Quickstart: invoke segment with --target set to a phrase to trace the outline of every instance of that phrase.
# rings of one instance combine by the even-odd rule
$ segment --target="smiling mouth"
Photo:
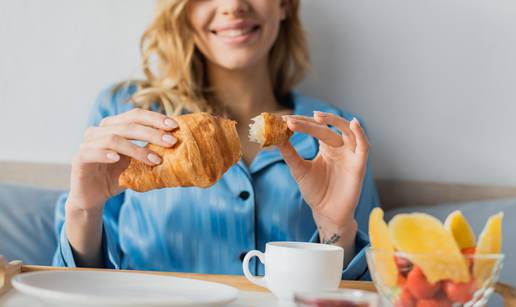
[[[218,30],[212,30],[211,33],[221,37],[228,38],[236,38],[245,36],[256,32],[260,29],[260,28],[259,24],[254,26],[245,28],[236,29]]]

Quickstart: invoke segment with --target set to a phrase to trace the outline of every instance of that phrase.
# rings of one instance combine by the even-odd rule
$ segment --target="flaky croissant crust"
[[[262,115],[264,119],[264,142],[263,147],[274,145],[282,145],[286,143],[292,135],[293,133],[288,127],[286,122],[281,116],[269,113],[264,112]]]
[[[185,187],[194,186],[206,188],[218,181],[226,171],[240,159],[241,153],[239,137],[236,128],[236,122],[225,118],[213,116],[203,112],[172,117],[178,124],[179,128],[173,131],[172,135],[177,139],[177,143],[171,148],[165,148],[150,143],[146,147],[162,156],[162,164],[154,166],[150,166],[132,158],[129,165],[119,178],[119,185],[140,192],[167,187]]]

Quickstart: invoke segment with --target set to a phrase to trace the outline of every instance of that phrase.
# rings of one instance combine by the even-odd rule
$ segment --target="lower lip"
[[[215,36],[215,37],[224,43],[230,45],[242,45],[250,43],[258,34],[261,29],[259,28],[257,29],[244,35],[233,37],[222,36],[214,33],[211,34]]]

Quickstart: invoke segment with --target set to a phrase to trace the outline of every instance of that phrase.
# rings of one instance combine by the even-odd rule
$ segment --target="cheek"
[[[270,49],[272,47],[278,36],[280,28],[280,23],[279,19],[271,18],[267,20],[266,25],[263,29],[263,43],[265,44],[264,48],[265,47]]]
[[[260,0],[260,2],[256,8],[257,12],[261,17],[262,20],[265,21],[264,26],[264,40],[272,46],[273,43],[277,37],[279,30],[283,12],[278,1],[264,0]]]
[[[193,31],[193,36],[196,43],[202,45],[206,44],[205,40],[207,39],[207,33],[205,29],[209,23],[211,16],[211,11],[210,7],[198,4],[194,4],[189,6],[187,14],[188,21]]]

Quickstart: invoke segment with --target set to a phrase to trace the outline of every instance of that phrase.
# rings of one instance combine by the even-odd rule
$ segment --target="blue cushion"
[[[56,201],[62,191],[56,191],[0,182],[0,254],[4,256],[9,260],[21,260],[26,264],[50,265],[56,246],[56,238],[54,232],[53,218]]]
[[[461,210],[470,223],[477,237],[482,230],[489,216],[501,211],[504,212],[503,231],[503,251],[505,254],[505,258],[500,280],[512,285],[516,285],[516,225],[516,199],[504,199],[500,200],[492,200],[458,203],[447,203],[434,206],[415,206],[387,211],[385,215],[387,222],[393,216],[398,213],[407,212],[426,212],[444,221],[447,215],[455,210]],[[500,299],[497,295],[490,300],[489,306],[504,306]]]

